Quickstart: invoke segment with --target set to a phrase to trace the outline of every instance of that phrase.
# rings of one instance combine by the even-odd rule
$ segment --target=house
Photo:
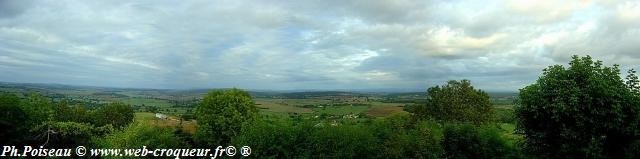
[[[164,120],[165,120],[169,117],[167,115],[159,113],[157,113],[155,114],[156,118],[158,118]]]

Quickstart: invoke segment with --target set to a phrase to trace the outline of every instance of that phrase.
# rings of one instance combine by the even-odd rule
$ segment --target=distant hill
[[[156,89],[134,88],[113,88],[107,87],[81,86],[57,84],[25,83],[18,83],[0,82],[0,91],[7,92],[21,92],[25,93],[33,91],[34,92],[41,92],[47,94],[69,94],[84,95],[107,96],[118,98],[127,97],[133,94],[141,96],[179,96],[201,96],[213,89]],[[295,90],[287,91],[265,90],[248,90],[253,97],[260,98],[271,98],[275,97],[280,98],[309,98],[331,96],[381,96],[393,98],[403,98],[418,99],[426,97],[426,92],[415,91],[413,92],[393,92],[401,89],[385,89],[388,90],[394,90],[390,92],[374,92],[375,88],[368,91],[359,90],[349,91],[333,91],[311,90]],[[493,98],[513,98],[517,96],[517,92],[487,92]],[[230,89],[228,88],[215,88],[218,89]]]

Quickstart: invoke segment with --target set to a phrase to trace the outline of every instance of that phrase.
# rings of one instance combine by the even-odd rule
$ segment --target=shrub
[[[143,123],[135,123],[126,127],[122,130],[114,132],[103,137],[95,138],[94,144],[99,147],[104,148],[140,148],[143,146],[147,146],[147,149],[164,148],[183,148],[188,146],[177,137],[174,134],[174,130],[170,128],[164,128]]]
[[[504,158],[510,155],[513,151],[513,149],[507,145],[505,140],[501,136],[498,129],[492,125],[486,125],[479,127],[469,124],[447,124],[444,129],[443,147],[445,152],[443,156],[445,158],[453,158],[457,159],[472,158]]]
[[[258,158],[308,158],[312,155],[310,151],[312,143],[308,138],[314,129],[311,124],[301,123],[296,124],[287,119],[273,119],[268,121],[261,120],[254,123],[243,128],[241,133],[232,140],[235,146],[249,146],[253,149],[251,156]]]

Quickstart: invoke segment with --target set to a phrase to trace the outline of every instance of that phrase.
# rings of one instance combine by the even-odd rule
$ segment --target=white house
[[[168,117],[167,115],[159,113],[156,113],[155,116],[160,119],[166,120]]]

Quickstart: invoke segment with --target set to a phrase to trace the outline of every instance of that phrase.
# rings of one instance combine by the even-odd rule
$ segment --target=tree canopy
[[[95,112],[96,123],[98,123],[98,125],[104,125],[111,124],[113,127],[118,128],[122,128],[129,124],[129,123],[133,122],[134,114],[134,112],[130,105],[125,104],[116,102],[117,103],[111,103],[99,109]]]
[[[494,112],[488,94],[482,90],[474,89],[469,80],[464,80],[458,81],[452,80],[447,82],[445,85],[432,87],[427,90],[427,101],[425,105],[415,107],[414,110],[415,115],[421,118],[431,118],[442,121],[455,121],[479,123],[487,122],[491,120]]]
[[[559,158],[621,158],[632,155],[629,147],[639,140],[639,123],[640,104],[638,98],[625,83],[620,76],[620,71],[617,65],[611,67],[603,66],[602,61],[593,61],[590,56],[583,57],[573,56],[568,68],[561,65],[555,65],[544,69],[541,77],[534,83],[520,90],[518,103],[515,110],[518,117],[517,126],[518,132],[522,133],[526,139],[527,149],[542,157]]]
[[[251,96],[246,92],[236,88],[228,90],[215,90],[208,93],[204,98],[201,104],[196,109],[196,113],[195,113],[198,123],[198,128],[196,132],[196,139],[204,145],[220,145],[229,143],[231,141],[231,137],[239,134],[243,125],[250,121],[253,121],[257,116],[257,109]]]

